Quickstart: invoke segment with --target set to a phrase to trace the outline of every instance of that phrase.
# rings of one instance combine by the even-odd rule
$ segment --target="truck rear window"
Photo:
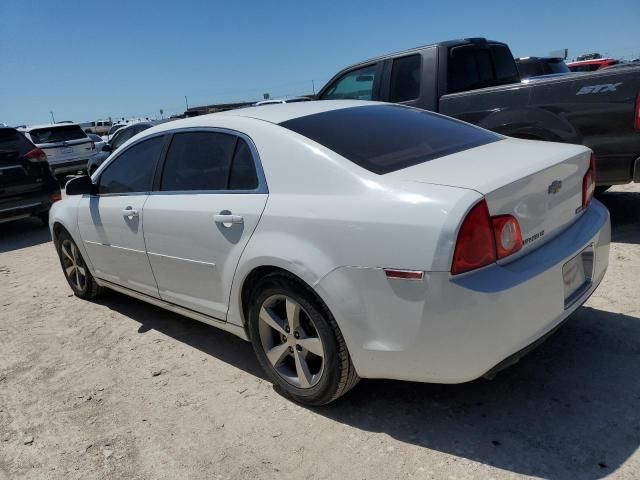
[[[438,158],[499,140],[502,138],[491,132],[450,118],[441,116],[425,111],[398,105],[373,105],[341,109],[300,117],[283,122],[279,125],[304,136],[330,149],[356,164],[376,174],[385,174]]]
[[[499,44],[488,44],[479,46],[472,45],[455,46],[450,50],[448,62],[448,93],[454,93],[505,84],[519,82],[520,78],[515,62],[507,46]]]
[[[60,126],[55,126],[31,130],[29,133],[34,143],[38,144],[53,143],[82,139],[89,139],[79,125],[62,125]]]

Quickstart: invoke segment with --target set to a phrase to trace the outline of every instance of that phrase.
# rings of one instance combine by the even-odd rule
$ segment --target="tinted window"
[[[495,70],[495,83],[500,84],[511,83],[519,81],[518,71],[511,53],[507,46],[493,44],[489,46]]]
[[[426,111],[395,105],[375,105],[335,110],[301,117],[283,122],[280,125],[307,137],[321,144],[369,171],[379,174],[384,174],[467,149],[499,140],[501,137],[488,131],[445,117],[438,116]]]
[[[229,180],[228,188],[232,190],[255,190],[258,186],[258,179],[252,153],[247,143],[242,139],[238,137],[238,141],[232,164]]]
[[[35,148],[21,133],[12,128],[0,128],[0,159],[8,156],[12,158],[22,156],[31,150]]]
[[[175,134],[168,150],[161,181],[161,191],[209,190],[223,190],[227,188],[230,166],[236,143],[236,137],[232,135],[214,132],[188,132]]]
[[[99,180],[99,194],[141,192],[147,192],[151,190],[156,164],[162,149],[164,137],[159,136],[136,144],[127,149],[106,167]]]
[[[394,59],[391,73],[390,92],[390,102],[401,102],[415,99],[419,96],[421,72],[420,70],[421,64],[421,59],[420,55],[411,55],[411,56]]]
[[[118,148],[135,135],[136,131],[132,128],[128,128],[117,132],[110,143],[114,150]]]
[[[455,47],[450,50],[448,69],[448,92],[452,93],[471,90],[496,85],[511,83],[519,81],[518,71],[512,56],[508,48],[502,45],[491,44],[487,47],[474,45]]]
[[[372,93],[376,70],[376,64],[349,72],[340,78],[333,84],[322,94],[321,98],[326,100],[333,99],[347,99],[372,100]]]
[[[31,130],[29,133],[34,143],[38,144],[49,143],[54,143],[82,139],[87,139],[86,135],[79,125],[67,125],[63,126],[55,126]]]

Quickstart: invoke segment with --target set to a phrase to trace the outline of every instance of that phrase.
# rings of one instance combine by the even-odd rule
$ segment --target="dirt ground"
[[[47,230],[35,219],[0,225],[0,478],[68,479],[115,478],[155,479],[292,478],[388,479],[545,477],[557,479],[640,478],[640,184],[618,187],[601,197],[612,213],[613,235],[609,272],[597,292],[552,339],[494,379],[453,386],[364,380],[349,394],[329,407],[308,409],[284,400],[264,377],[248,344],[222,331],[112,292],[93,303],[75,298],[64,279]]]

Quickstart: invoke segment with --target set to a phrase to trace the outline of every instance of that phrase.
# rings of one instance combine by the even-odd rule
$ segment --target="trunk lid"
[[[510,138],[427,162],[389,174],[402,180],[438,184],[475,190],[485,197],[491,215],[513,215],[519,222],[524,243],[522,250],[507,258],[511,260],[527,251],[538,247],[564,230],[576,220],[582,211],[582,182],[589,165],[591,151],[583,146],[513,139]]]

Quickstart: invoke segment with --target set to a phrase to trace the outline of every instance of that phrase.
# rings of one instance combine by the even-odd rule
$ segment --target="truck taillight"
[[[472,208],[464,219],[459,231],[455,247],[451,271],[454,275],[470,271],[485,266],[519,251],[523,245],[521,230],[517,219],[510,215],[502,215],[491,217],[485,200],[483,199]]]
[[[593,197],[594,192],[595,190],[596,178],[595,155],[592,153],[590,158],[589,167],[583,178],[582,195],[582,208],[586,209]]]
[[[24,158],[31,162],[35,163],[40,162],[45,162],[47,161],[47,157],[44,151],[38,148],[34,148],[28,152],[24,155]]]
[[[640,92],[638,92],[636,98],[635,108],[634,119],[634,126],[636,130],[640,130]]]

